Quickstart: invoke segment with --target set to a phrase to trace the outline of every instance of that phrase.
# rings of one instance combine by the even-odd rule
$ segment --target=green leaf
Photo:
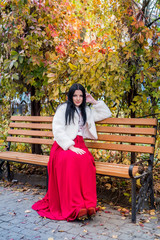
[[[10,53],[12,56],[19,54],[15,51],[13,49]]]
[[[19,56],[19,61],[22,65],[23,61],[23,57],[21,56]]]
[[[19,80],[19,77],[17,73],[16,73],[12,75],[12,78],[16,80]]]
[[[18,61],[14,62],[14,65],[17,69],[18,65],[18,62],[16,62]]]

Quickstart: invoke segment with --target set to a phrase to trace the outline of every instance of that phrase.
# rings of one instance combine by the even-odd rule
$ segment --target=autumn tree
[[[85,31],[84,41],[76,43],[74,48],[68,45],[67,54],[58,57],[53,55],[52,60],[53,64],[49,65],[49,74],[48,74],[50,86],[58,90],[50,93],[50,97],[55,99],[65,91],[74,82],[79,82],[85,85],[88,91],[92,91],[97,97],[103,98],[109,102],[111,106],[116,106],[115,110],[117,117],[120,113],[127,116],[136,117],[147,115],[154,114],[159,112],[157,105],[159,97],[159,44],[158,40],[159,36],[158,29],[155,23],[155,19],[146,23],[144,19],[140,15],[144,10],[144,4],[140,5],[132,1],[102,1],[85,1],[77,3],[77,13],[85,19],[83,27]]]
[[[115,115],[138,116],[148,115],[158,113],[157,103],[159,96],[158,88],[159,86],[159,44],[158,40],[159,36],[158,29],[155,24],[158,18],[149,20],[148,16],[145,16],[148,1],[135,2],[135,1],[113,0],[61,1],[47,1],[43,2],[33,1],[12,0],[7,2],[5,1],[1,3],[1,24],[4,28],[1,31],[2,53],[1,51],[2,81],[2,86],[7,87],[7,94],[12,94],[16,92],[28,91],[32,92],[32,100],[39,101],[45,99],[48,95],[50,100],[55,105],[65,100],[65,94],[72,83],[77,82],[82,83],[86,87],[87,91],[91,92],[98,98],[103,98],[115,112]],[[15,86],[15,92],[10,90]]]

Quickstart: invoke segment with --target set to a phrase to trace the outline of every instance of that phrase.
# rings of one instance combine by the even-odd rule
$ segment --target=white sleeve
[[[101,100],[96,102],[98,103],[93,105],[92,106],[92,111],[95,123],[96,121],[100,121],[106,118],[112,117],[111,116],[112,114],[110,110],[106,104]]]
[[[65,106],[61,105],[63,106],[59,106],[57,110],[53,119],[52,126],[53,133],[54,137],[54,139],[58,144],[59,146],[65,150],[68,150],[69,147],[74,145],[75,144],[73,140],[68,136],[67,135],[65,131],[65,110],[66,110]]]

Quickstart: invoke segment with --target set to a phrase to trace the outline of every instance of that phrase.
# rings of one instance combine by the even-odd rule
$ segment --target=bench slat
[[[49,139],[35,138],[31,138],[27,137],[29,138],[15,137],[7,137],[7,141],[10,142],[26,143],[35,144],[39,144],[52,145],[54,141],[52,140],[54,139]]]
[[[127,125],[135,125],[152,126],[156,126],[157,124],[157,119],[153,118],[119,118],[108,118],[102,121],[97,122],[97,123],[110,124]],[[13,121],[23,121],[40,122],[52,122],[53,118],[53,116],[19,116],[12,116],[11,119]]]
[[[114,165],[112,166],[106,164],[102,165],[100,164],[96,164],[97,173],[99,172],[100,175],[100,171],[103,172],[105,172],[105,176],[107,172],[107,175],[111,175],[112,173],[112,176],[115,176],[115,174],[117,174],[116,176],[122,176],[120,177],[124,176],[130,178],[129,173],[129,165],[126,166],[128,167],[121,167],[121,169],[118,165],[120,164],[117,164],[117,166]],[[134,165],[132,173],[134,177],[138,172],[138,168],[139,167],[135,166]]]
[[[43,155],[32,154],[28,153],[15,152],[9,151],[11,152],[0,152],[0,159],[11,161],[19,162],[23,163],[40,165],[45,166],[47,166],[49,160],[49,156]],[[122,171],[122,168],[119,168],[118,164],[113,164],[112,167],[106,164],[101,164],[101,162],[95,162],[96,168],[96,172],[97,174],[110,175],[108,176],[113,175],[119,177],[121,177],[130,178],[128,174],[128,171],[129,165],[126,165],[124,169]],[[134,176],[138,171],[138,167],[136,166],[135,166],[133,172]]]
[[[48,122],[52,123],[53,117],[54,116],[47,117],[49,116],[11,116],[11,120],[14,121],[23,121],[27,122],[25,121],[32,122]]]
[[[109,164],[100,162],[95,162],[96,168],[96,172],[99,174],[113,176],[121,177],[130,178],[129,173],[129,165],[125,165],[125,168],[124,165],[120,167],[119,164],[111,164],[113,165]],[[132,173],[134,177],[138,172],[138,166],[134,166],[133,169]]]
[[[11,122],[9,126],[9,127],[13,128],[11,127],[17,128],[21,128],[25,129],[23,128],[36,129],[41,129],[52,130],[52,124],[47,124],[41,123],[43,124],[37,123],[24,123],[26,124],[17,122],[13,123],[15,122]]]
[[[94,141],[95,142],[87,142],[85,143],[88,148],[100,149],[115,150],[119,151],[134,152],[145,153],[149,153],[153,154],[154,152],[154,148],[149,146],[138,146],[134,145],[118,144],[103,143],[99,143]],[[39,144],[52,145],[54,141],[51,139],[34,138],[30,138],[14,137],[7,137],[7,141],[10,142],[28,143],[33,144]]]
[[[32,130],[22,130],[14,129],[16,130],[12,129],[9,129],[8,134],[14,135],[18,135],[33,136],[48,137],[52,137],[53,139],[53,135],[52,131],[42,131],[34,130],[36,131]]]
[[[36,164],[37,165],[47,166],[49,160],[49,156],[45,155],[41,155],[26,153],[16,152],[8,151],[6,152],[0,152],[0,159],[11,161],[19,162],[24,163]]]
[[[126,136],[110,135],[102,134],[98,134],[98,139],[101,140],[109,141],[114,142],[138,143],[151,144],[155,144],[155,138],[153,137],[142,137]],[[52,137],[53,139],[53,135],[52,131],[41,131],[27,130],[9,129],[8,134],[15,135],[35,136],[46,137]]]
[[[141,137],[127,136],[111,135],[102,134],[98,134],[98,140],[102,140],[114,142],[119,142],[134,143],[150,144],[155,144],[155,138],[153,137]]]
[[[146,146],[126,145],[128,144],[117,144],[103,143],[95,142],[95,139],[94,142],[87,142],[85,143],[87,147],[93,149],[91,148],[98,149],[115,150],[120,151],[131,152],[144,153],[148,153],[153,154],[154,152],[154,147]]]
[[[105,119],[101,121],[97,122],[98,123],[108,124],[127,125],[136,125],[151,126],[157,126],[157,119],[153,118],[109,118]]]
[[[136,128],[128,127],[114,127],[100,126],[96,126],[97,132],[110,133],[128,134],[133,134],[137,135],[135,134],[142,135],[155,135],[156,133],[156,129],[152,128],[138,128],[134,127]]]
[[[114,127],[100,126],[96,126],[97,130],[97,132],[108,133],[113,133],[128,134],[132,134],[149,135],[154,135],[156,134],[156,130],[153,128],[134,128]],[[37,129],[41,129],[52,130],[52,124],[48,124],[32,123],[15,123],[11,122],[9,126],[9,127],[14,128],[22,128]]]

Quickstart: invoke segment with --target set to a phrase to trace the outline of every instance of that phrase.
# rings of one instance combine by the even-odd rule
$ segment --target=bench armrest
[[[148,160],[141,160],[141,161],[134,163],[129,166],[129,176],[132,178],[134,178],[133,174],[133,170],[134,166],[140,165],[138,167],[138,172],[140,175],[144,174],[144,173],[146,170],[144,166],[143,167],[143,162],[146,162]],[[148,167],[148,172],[145,173],[145,174],[152,170],[153,169],[150,169],[149,165]]]

